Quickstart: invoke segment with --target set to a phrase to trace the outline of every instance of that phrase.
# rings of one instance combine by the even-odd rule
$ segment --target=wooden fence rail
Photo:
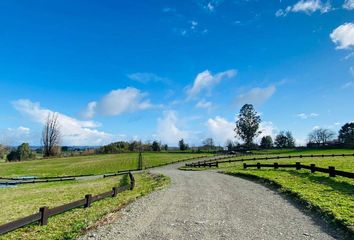
[[[314,158],[335,157],[349,157],[354,156],[354,152],[353,154],[321,154],[301,155],[291,155],[283,156],[265,157],[251,158],[233,159],[229,159],[234,157],[235,156],[230,157],[230,156],[218,158],[219,159],[214,159],[203,161],[199,161],[194,163],[186,164],[187,167],[204,167],[203,163],[208,163],[213,162],[213,163],[217,162],[218,164],[225,163],[239,162],[250,161],[270,160],[281,159],[303,158]],[[223,159],[228,157],[228,160]]]
[[[14,230],[35,222],[39,222],[40,225],[46,225],[48,222],[48,218],[55,215],[68,211],[75,208],[82,207],[86,208],[91,206],[90,205],[94,202],[110,197],[116,197],[118,193],[120,193],[126,190],[133,190],[135,185],[135,180],[133,175],[131,172],[127,173],[130,179],[130,184],[125,186],[117,187],[113,187],[112,190],[93,196],[90,194],[86,194],[84,198],[76,201],[59,206],[50,209],[46,206],[40,208],[38,213],[33,214],[23,218],[1,225],[0,226],[0,235]]]
[[[295,168],[296,170],[307,169],[311,171],[311,173],[317,172],[328,173],[330,177],[340,176],[350,178],[354,178],[354,173],[350,172],[340,171],[342,170],[336,170],[334,166],[330,166],[327,168],[318,167],[317,168],[315,164],[306,165],[299,163],[301,162],[297,162],[294,164],[281,164],[277,163],[271,164],[263,164],[259,163],[255,164],[250,164],[244,163],[242,168],[246,169],[250,167],[256,167],[257,169],[261,169],[262,167],[278,169],[281,168]]]

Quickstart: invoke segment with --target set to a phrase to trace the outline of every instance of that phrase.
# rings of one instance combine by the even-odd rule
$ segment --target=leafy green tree
[[[258,131],[261,120],[260,116],[258,114],[255,110],[252,104],[245,104],[241,109],[239,114],[238,115],[238,119],[236,122],[236,126],[234,130],[237,136],[238,136],[245,142],[246,146],[251,146],[255,137],[262,132]]]
[[[161,151],[160,143],[156,141],[153,141],[152,146],[152,150],[155,151]]]
[[[184,151],[188,149],[188,143],[187,145],[184,141],[184,139],[181,139],[179,142],[179,147],[181,151]]]
[[[17,150],[18,152],[18,156],[20,161],[29,159],[31,155],[31,151],[28,143],[23,143],[19,146],[18,146]]]
[[[272,148],[273,146],[273,142],[272,137],[268,135],[269,136],[263,136],[261,140],[260,146],[262,147],[260,148],[267,149]]]
[[[287,132],[281,131],[276,137],[274,142],[276,146],[276,147],[281,148],[291,148],[295,147],[295,140],[290,131],[285,131]]]
[[[343,125],[339,131],[339,133],[338,140],[342,143],[348,146],[354,147],[354,122],[350,122]]]

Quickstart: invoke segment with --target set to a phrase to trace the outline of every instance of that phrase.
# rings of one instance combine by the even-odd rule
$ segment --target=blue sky
[[[62,130],[62,143],[66,145],[99,145],[118,140],[159,140],[170,145],[177,145],[178,139],[183,138],[192,145],[199,144],[205,137],[213,137],[221,146],[234,135],[232,131],[236,115],[243,103],[252,103],[261,114],[263,134],[273,135],[282,130],[291,130],[299,144],[305,143],[308,132],[317,127],[325,127],[337,131],[345,122],[354,121],[354,1],[287,0],[277,1],[245,0],[203,1],[199,0],[173,1],[12,1],[0,1],[0,143],[14,145],[26,141],[33,145],[40,145],[40,135],[44,120],[49,112],[58,112]]]

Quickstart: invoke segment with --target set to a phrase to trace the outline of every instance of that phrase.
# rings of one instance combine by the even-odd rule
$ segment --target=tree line
[[[262,137],[259,143],[255,143],[255,139],[262,133],[260,129],[261,118],[254,108],[252,104],[245,104],[240,110],[235,123],[234,133],[236,138],[240,139],[243,143],[229,140],[224,144],[228,151],[260,148],[264,149],[277,148],[294,148],[296,144],[295,139],[291,131],[281,131],[273,138],[269,135]],[[178,149],[170,148],[167,144],[163,144],[159,141],[155,140],[151,142],[133,141],[120,141],[108,144],[95,149],[88,149],[84,151],[83,155],[107,153],[139,152],[142,151],[153,151],[157,152],[161,151],[176,150],[185,151],[190,150],[199,152],[202,151],[219,151],[225,149],[220,146],[215,146],[213,138],[206,138],[199,147],[190,147],[183,138],[178,141]],[[337,135],[332,130],[323,128],[317,128],[309,133],[307,147],[310,148],[354,148],[354,122],[348,122],[341,127]],[[62,152],[67,152],[69,147],[61,147],[61,132],[57,113],[49,114],[44,125],[41,140],[42,145],[41,152],[44,157],[60,156]],[[31,150],[28,143],[24,143],[14,149],[0,145],[0,160],[5,158],[9,161],[21,161],[35,158],[36,154]]]

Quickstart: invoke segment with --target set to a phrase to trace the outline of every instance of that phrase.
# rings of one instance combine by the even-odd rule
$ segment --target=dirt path
[[[337,238],[330,235],[328,227],[304,213],[278,194],[258,184],[243,179],[212,172],[190,172],[177,170],[177,164],[160,168],[155,168],[152,172],[164,174],[172,178],[172,185],[164,189],[153,193],[136,201],[118,213],[118,219],[112,223],[89,232],[80,239],[122,239],[143,240],[148,239],[155,240],[208,239],[212,240],[223,239],[267,239],[271,240],[280,239],[319,239],[324,240]]]

